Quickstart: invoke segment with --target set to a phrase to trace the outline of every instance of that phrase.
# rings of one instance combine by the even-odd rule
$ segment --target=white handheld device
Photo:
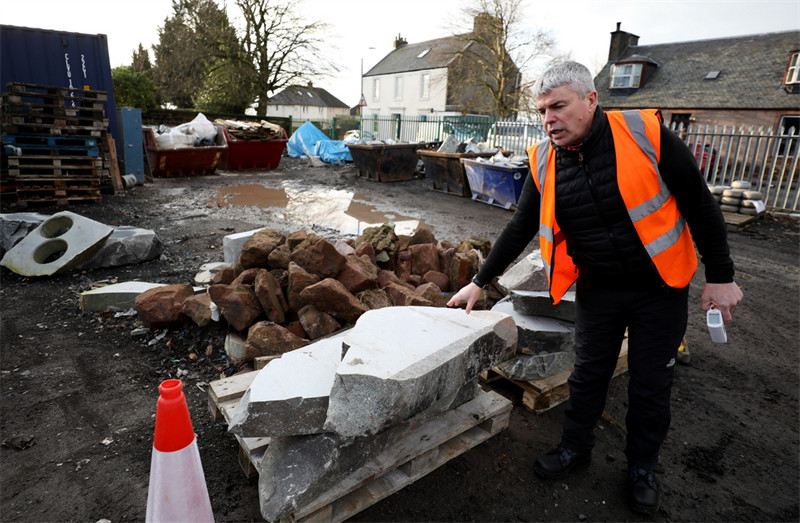
[[[727,343],[727,336],[721,312],[720,310],[713,306],[707,312],[707,324],[712,341],[718,343]]]

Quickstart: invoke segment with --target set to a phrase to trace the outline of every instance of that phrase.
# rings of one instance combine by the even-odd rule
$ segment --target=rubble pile
[[[286,137],[286,133],[281,126],[264,120],[257,122],[247,122],[235,120],[223,119],[215,119],[214,124],[227,130],[230,135],[236,139],[243,140],[261,140],[282,139]]]
[[[201,327],[216,322],[227,322],[233,342],[237,337],[245,340],[243,349],[235,356],[248,363],[258,357],[279,355],[351,326],[367,311],[390,306],[419,306],[444,307],[449,294],[471,281],[491,245],[481,238],[468,238],[459,244],[437,241],[429,230],[423,228],[412,235],[395,235],[393,223],[366,229],[358,239],[332,243],[317,235],[301,230],[287,234],[271,229],[257,230],[244,241],[234,266],[219,266],[205,292],[197,293],[190,284],[165,285],[142,292],[135,300],[135,308],[142,322],[151,329],[164,328],[191,321]],[[483,297],[483,307],[503,297],[497,289]]]

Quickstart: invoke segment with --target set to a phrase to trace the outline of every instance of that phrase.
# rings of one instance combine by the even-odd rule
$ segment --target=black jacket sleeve
[[[477,283],[481,286],[488,284],[493,278],[502,274],[508,267],[525,249],[538,232],[539,220],[540,195],[532,176],[529,172],[525,180],[515,211],[510,220],[498,237],[491,249],[485,262],[480,269],[476,278]]]
[[[727,241],[727,228],[719,206],[712,195],[692,153],[679,137],[662,125],[661,136],[661,150],[659,169],[664,182],[675,197],[678,207],[688,224],[705,270],[706,282],[711,283],[728,283],[733,281],[734,273],[734,266]]]

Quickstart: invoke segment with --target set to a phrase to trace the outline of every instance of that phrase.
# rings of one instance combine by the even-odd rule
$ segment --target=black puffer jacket
[[[567,248],[579,270],[580,278],[593,280],[602,285],[623,286],[664,285],[638,238],[626,210],[616,182],[616,160],[612,135],[605,113],[598,107],[587,140],[575,151],[556,147],[556,218],[567,239]],[[662,126],[661,151],[659,170],[665,183],[675,197],[680,210],[687,221],[705,267],[706,281],[710,283],[727,283],[733,281],[734,270],[727,243],[726,226],[718,205],[711,195],[691,153],[678,137]],[[515,213],[496,241],[486,261],[478,273],[477,281],[483,285],[500,274],[516,259],[538,232],[540,195],[530,175],[526,180]]]

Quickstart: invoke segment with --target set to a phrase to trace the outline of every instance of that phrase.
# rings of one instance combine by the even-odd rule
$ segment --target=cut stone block
[[[539,250],[535,250],[506,271],[498,280],[498,284],[507,291],[516,290],[541,291],[547,291],[549,287],[546,271]]]
[[[514,310],[522,314],[534,316],[543,316],[573,322],[575,321],[575,291],[567,291],[558,304],[554,305],[548,291],[536,291],[514,290],[510,295]]]
[[[0,255],[11,249],[34,229],[39,226],[42,222],[50,217],[50,215],[35,213],[23,212],[25,213],[4,213],[0,214]]]
[[[162,243],[153,230],[146,229],[129,226],[114,227],[112,233],[98,251],[87,261],[78,265],[79,269],[91,269],[124,266],[143,262],[160,256],[162,252]]]
[[[338,368],[331,392],[325,429],[347,437],[374,434],[391,425],[407,419],[429,407],[437,399],[450,395],[483,372],[512,357],[516,349],[517,329],[510,315],[491,311],[474,311],[468,315],[463,310],[431,307],[389,307],[368,311],[361,316],[344,340],[347,352]]]
[[[210,285],[215,275],[220,271],[231,266],[229,264],[222,262],[212,262],[201,265],[199,272],[195,275],[194,280],[197,285]]]
[[[68,211],[63,211],[53,215],[42,223],[5,254],[0,262],[1,265],[23,276],[45,276],[67,271],[88,259],[102,247],[103,243],[113,232],[113,228]]]
[[[223,237],[223,249],[224,263],[230,266],[235,266],[237,263],[244,243],[254,234],[263,229],[259,228],[253,230],[227,235]]]
[[[513,357],[497,366],[510,380],[524,381],[546,378],[572,368],[574,364],[574,323],[552,318],[526,315],[517,311],[509,298],[505,298],[496,304],[491,310],[511,315],[517,325],[518,331],[517,353]]]
[[[227,333],[224,344],[224,348],[226,355],[235,360],[240,360],[244,358],[246,351],[246,340],[245,338],[234,333]]]
[[[437,402],[424,412],[374,435],[348,438],[333,433],[275,438],[271,440],[259,464],[259,495],[262,516],[268,521],[281,521],[299,508],[303,507],[342,481],[368,462],[377,460],[375,474],[382,472],[379,458],[385,449],[409,435],[426,422],[473,399],[477,392],[477,383],[473,381],[464,385],[454,394]],[[414,452],[412,447],[405,450],[409,453]]]
[[[284,354],[279,358],[272,360],[258,374],[242,398],[229,427],[229,431],[240,436],[248,437],[305,435],[322,433],[327,411],[330,391],[336,371],[342,356],[342,342],[345,331]]]
[[[94,311],[98,312],[107,310],[118,311],[124,311],[134,308],[136,296],[152,288],[163,286],[165,284],[131,281],[106,286],[81,293],[79,305],[81,310],[86,311]]]

